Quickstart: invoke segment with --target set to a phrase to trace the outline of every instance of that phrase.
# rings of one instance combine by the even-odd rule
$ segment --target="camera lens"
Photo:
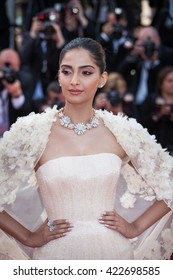
[[[77,14],[79,11],[80,10],[76,7],[72,7],[71,10],[73,14]]]
[[[113,34],[112,34],[115,40],[116,38],[117,40],[121,38],[123,34],[123,27],[120,23],[116,22],[118,23],[114,24],[113,28],[114,26],[114,29]]]
[[[56,31],[55,30],[51,23],[52,22],[45,22],[43,27],[41,31],[42,35],[43,38],[46,39],[51,39],[53,35],[53,33],[54,35]]]
[[[11,84],[14,83],[17,78],[17,73],[10,68],[9,66],[5,65],[0,71],[0,78],[1,80],[5,80],[7,82]]]
[[[151,58],[154,53],[156,50],[156,46],[155,44],[150,37],[146,40],[146,41],[143,46],[144,46],[144,50],[145,54],[148,58]]]
[[[119,105],[121,103],[121,99],[119,93],[117,92],[113,89],[111,91],[107,93],[107,98],[110,102],[111,106],[115,107]]]

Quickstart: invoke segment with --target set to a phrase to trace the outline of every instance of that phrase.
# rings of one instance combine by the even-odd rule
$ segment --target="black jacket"
[[[141,72],[143,63],[143,60],[138,56],[128,55],[122,62],[119,66],[117,70],[122,74],[127,83],[128,89],[128,91],[136,96],[137,91],[140,81]],[[160,45],[158,52],[158,63],[149,69],[148,76],[148,83],[147,81],[148,87],[148,94],[151,94],[156,92],[156,86],[157,76],[159,72],[163,67],[168,66],[173,66],[173,49],[163,45]]]

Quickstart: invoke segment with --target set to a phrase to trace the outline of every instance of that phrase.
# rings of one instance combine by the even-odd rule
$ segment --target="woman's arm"
[[[166,204],[164,201],[155,201],[152,206],[148,209],[139,217],[134,221],[132,223],[128,223],[127,221],[114,211],[108,211],[104,213],[103,214],[100,218],[99,221],[107,227],[111,229],[119,232],[123,235],[128,238],[132,238],[136,237],[141,234],[147,229],[160,219],[166,214],[170,211],[170,209]]]
[[[43,245],[52,240],[63,237],[64,236],[70,231],[71,231],[72,226],[68,221],[63,219],[61,220],[57,220],[53,221],[54,225],[54,230],[50,231],[48,226],[47,224],[48,220],[45,221],[35,232],[31,232],[12,217],[6,212],[4,211],[0,213],[0,228],[5,232],[13,237],[17,240],[21,242],[22,244],[33,248],[42,246]]]
[[[29,241],[30,231],[28,230],[18,222],[10,216],[7,212],[4,211],[0,213],[0,228],[8,234],[15,238],[15,239],[19,241],[23,244],[29,246]]]
[[[131,224],[136,228],[138,235],[142,233],[148,228],[151,226],[160,219],[171,210],[164,201],[155,201],[152,206],[148,209],[138,218]]]

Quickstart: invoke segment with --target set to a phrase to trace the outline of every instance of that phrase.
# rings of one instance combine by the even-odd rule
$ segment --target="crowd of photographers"
[[[51,107],[56,104],[60,107],[64,105],[63,100],[59,100],[61,93],[60,87],[54,84],[58,69],[59,54],[65,43],[76,37],[91,37],[100,42],[106,51],[107,69],[110,78],[104,88],[97,93],[94,104],[97,109],[107,109],[115,113],[122,112],[137,119],[140,123],[148,129],[151,134],[155,134],[159,142],[173,155],[173,45],[172,36],[166,36],[173,31],[173,1],[147,1],[151,8],[155,11],[150,26],[141,26],[141,1],[89,1],[72,0],[68,1],[44,1],[50,5],[44,5],[44,9],[34,6],[28,5],[30,19],[26,18],[26,25],[21,35],[19,43],[16,43],[16,49],[1,48],[0,57],[0,137],[19,116],[27,115],[31,111],[40,112],[47,107]]]

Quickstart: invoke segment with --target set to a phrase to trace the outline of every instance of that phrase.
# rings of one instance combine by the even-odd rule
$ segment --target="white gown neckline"
[[[67,159],[67,160],[71,158],[74,159],[80,159],[92,157],[100,157],[105,156],[116,157],[121,162],[124,160],[122,159],[118,156],[118,155],[111,152],[103,152],[95,154],[82,155],[66,156],[61,156],[47,160],[46,162],[40,165],[36,171],[36,173],[37,173],[42,170],[42,169],[48,165],[53,163],[54,162],[62,160]]]

